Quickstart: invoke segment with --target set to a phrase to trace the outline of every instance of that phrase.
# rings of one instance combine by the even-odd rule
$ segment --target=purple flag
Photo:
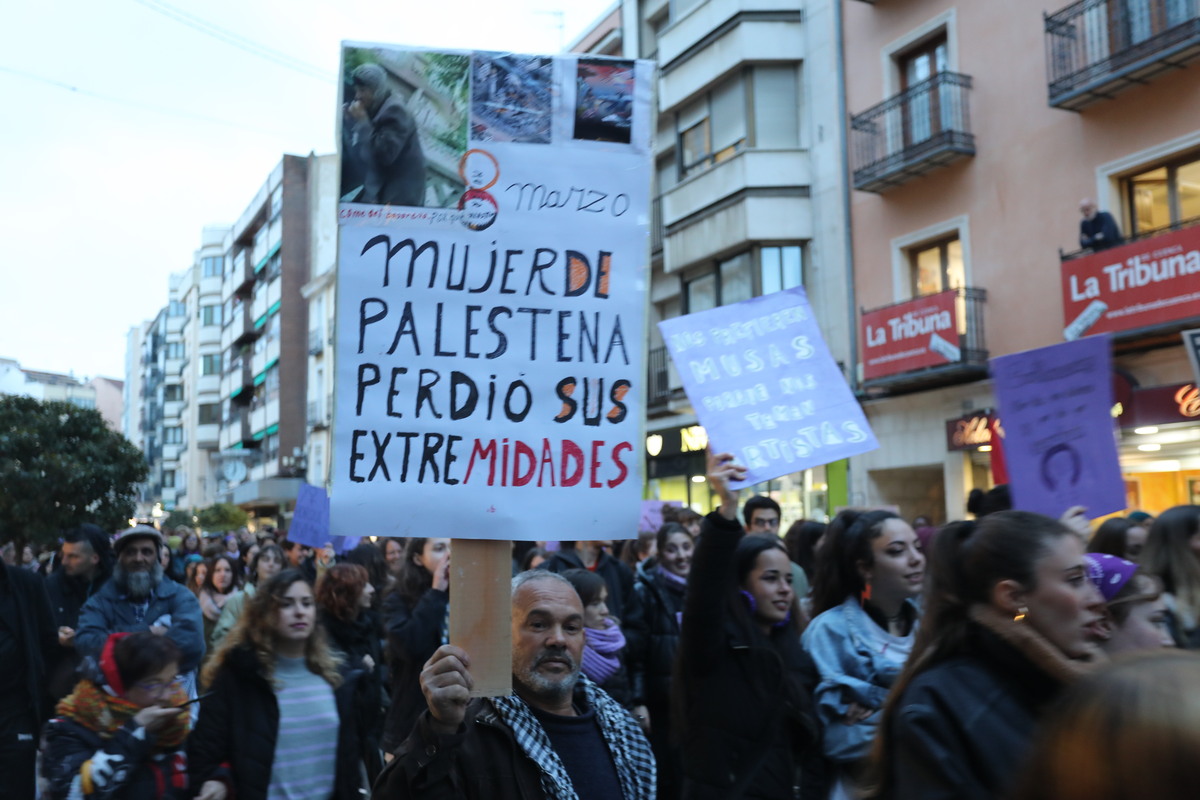
[[[1115,423],[1111,413],[1113,404],[1110,344],[1108,336],[1091,336],[1074,341],[996,358],[990,361],[1004,434],[1004,443],[1014,507],[1058,518],[1071,506],[1085,506],[1090,519],[1124,509],[1126,500],[1115,437]]]
[[[331,542],[329,516],[329,499],[324,488],[302,483],[299,488],[296,504],[287,536],[288,540],[316,548],[320,548]]]

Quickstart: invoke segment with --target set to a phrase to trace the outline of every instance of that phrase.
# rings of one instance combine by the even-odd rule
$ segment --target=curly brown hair
[[[359,605],[369,577],[366,567],[356,564],[343,563],[332,566],[318,580],[316,588],[316,604],[334,619],[345,622],[353,621],[359,615]]]
[[[232,651],[240,647],[251,648],[257,658],[262,675],[272,682],[276,657],[278,616],[285,594],[297,582],[309,583],[303,573],[296,569],[287,569],[277,574],[257,589],[255,594],[248,598],[239,621],[222,642],[202,671],[201,680],[203,686],[210,687]],[[306,642],[305,661],[309,670],[325,679],[334,689],[341,685],[342,679],[338,670],[341,660],[329,646],[325,630],[318,624]]]

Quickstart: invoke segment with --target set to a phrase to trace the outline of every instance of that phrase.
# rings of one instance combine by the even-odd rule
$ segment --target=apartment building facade
[[[657,60],[658,65],[648,358],[646,466],[646,497],[680,501],[706,513],[712,506],[703,475],[706,435],[688,401],[655,323],[803,284],[836,360],[851,365],[851,307],[845,277],[847,248],[836,42],[837,16],[834,0],[654,0],[618,3],[572,49]],[[774,497],[783,507],[785,520],[822,516],[847,501],[846,468],[844,463],[798,472],[753,488]]]
[[[850,128],[854,285],[858,306],[858,378],[865,409],[882,447],[853,461],[866,504],[898,507],[906,517],[924,513],[937,521],[962,518],[969,489],[990,487],[995,479],[990,451],[996,423],[995,400],[987,359],[1100,332],[1112,334],[1120,452],[1129,508],[1161,509],[1200,498],[1200,401],[1178,332],[1200,324],[1200,209],[1200,82],[1186,65],[1200,55],[1200,6],[1192,0],[1083,0],[1049,9],[1042,2],[966,3],[947,0],[844,0],[844,53]],[[1083,198],[1114,215],[1126,244],[1081,253],[1080,224]],[[931,330],[952,347],[908,348],[915,336],[930,340]]]

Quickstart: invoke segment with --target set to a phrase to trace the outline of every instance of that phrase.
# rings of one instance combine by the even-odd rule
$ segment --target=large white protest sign
[[[335,455],[331,510],[334,528],[389,535],[495,539],[545,539],[548,524],[573,539],[635,537],[642,489],[641,426],[644,378],[644,305],[647,280],[651,63],[607,59],[434,52],[365,45],[345,47],[337,328]]]

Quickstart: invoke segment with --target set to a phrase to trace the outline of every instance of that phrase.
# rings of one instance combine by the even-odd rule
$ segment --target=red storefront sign
[[[1124,408],[1122,413],[1118,419],[1121,427],[1135,427],[1186,422],[1200,422],[1200,388],[1191,383],[1133,389],[1130,406]]]
[[[925,368],[961,361],[957,314],[958,290],[950,290],[862,313],[863,370],[864,379],[869,380]]]
[[[1071,341],[1085,335],[1133,330],[1200,316],[1200,225],[1113,248],[1062,263],[1062,286],[1064,309],[1064,337]]]

